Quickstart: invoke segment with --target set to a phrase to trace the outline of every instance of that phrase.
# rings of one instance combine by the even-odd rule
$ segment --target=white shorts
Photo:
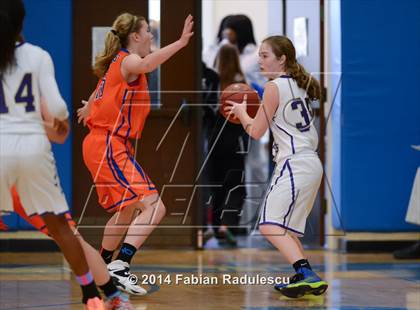
[[[13,203],[11,193],[11,188],[15,186],[21,200],[23,207],[28,215],[50,213],[61,214],[68,211],[68,206],[58,177],[53,154],[51,150],[51,145],[47,137],[41,134],[25,135],[8,135],[4,134],[0,136],[0,211],[10,212],[13,211]]]
[[[312,208],[321,182],[323,171],[322,165],[317,155],[296,155],[286,159],[277,164],[261,210],[259,225],[269,224],[279,226],[300,235],[304,234],[307,218]]]

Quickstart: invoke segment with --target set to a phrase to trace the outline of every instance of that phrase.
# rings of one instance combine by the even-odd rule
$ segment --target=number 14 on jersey
[[[14,100],[16,104],[25,104],[25,112],[31,112],[35,111],[35,107],[33,103],[34,102],[34,98],[32,90],[32,73],[26,73],[23,78],[17,90],[15,95]],[[4,114],[9,112],[8,106],[6,102],[3,84],[2,79],[0,81],[0,114]]]

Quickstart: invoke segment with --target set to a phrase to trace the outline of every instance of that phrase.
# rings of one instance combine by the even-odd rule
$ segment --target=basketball
[[[260,100],[257,92],[252,88],[248,85],[243,83],[234,83],[225,88],[222,92],[220,99],[220,113],[231,122],[235,124],[240,124],[239,119],[235,116],[233,114],[229,116],[229,113],[224,111],[225,106],[230,104],[225,101],[230,100],[239,103],[243,101],[245,95],[247,95],[247,112],[250,117],[254,118],[258,110],[260,104]]]

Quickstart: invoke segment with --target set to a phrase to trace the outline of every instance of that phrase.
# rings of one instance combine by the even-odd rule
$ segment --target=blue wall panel
[[[345,231],[388,231],[419,230],[417,226],[406,224],[404,220],[415,172],[420,163],[420,153],[413,150],[409,145],[420,144],[420,105],[418,99],[420,56],[420,1],[412,0],[395,1],[389,0],[374,1],[352,0],[342,0],[341,8],[342,69],[343,73],[341,107],[341,192],[340,209]]]

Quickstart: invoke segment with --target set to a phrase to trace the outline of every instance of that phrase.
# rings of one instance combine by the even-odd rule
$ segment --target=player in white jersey
[[[247,133],[255,139],[260,139],[269,127],[274,135],[273,153],[276,167],[262,207],[259,225],[259,230],[286,258],[293,266],[296,271],[296,275],[292,277],[289,284],[276,285],[275,288],[287,296],[295,298],[308,294],[320,295],[325,292],[328,286],[312,269],[306,257],[301,243],[297,237],[304,234],[306,220],[312,208],[322,177],[323,169],[317,154],[318,135],[312,121],[313,117],[311,106],[311,100],[320,98],[320,90],[319,83],[307,73],[303,67],[297,63],[295,50],[291,41],[283,36],[273,36],[264,40],[259,50],[259,62],[262,73],[271,81],[266,84],[262,104],[253,120],[246,112],[246,96],[243,103],[227,102],[232,105],[225,106],[225,110],[235,114],[240,120]]]
[[[63,143],[68,135],[69,127],[67,107],[59,92],[55,79],[53,63],[48,53],[39,47],[24,42],[20,35],[25,14],[25,10],[21,0],[1,0],[0,5],[0,35],[2,42],[0,49],[0,212],[10,212],[14,210],[10,188],[15,187],[19,195],[26,214],[30,216],[36,214],[42,216],[50,234],[59,246],[74,272],[82,290],[84,307],[89,310],[104,310],[105,308],[88,267],[86,258],[90,261],[95,277],[104,284],[100,286],[109,299],[107,303],[107,309],[132,309],[131,305],[113,283],[104,264],[97,264],[101,259],[100,255],[80,237],[80,243],[64,215],[69,210],[59,182],[49,138],[54,142]],[[44,118],[51,123],[44,123]]]

